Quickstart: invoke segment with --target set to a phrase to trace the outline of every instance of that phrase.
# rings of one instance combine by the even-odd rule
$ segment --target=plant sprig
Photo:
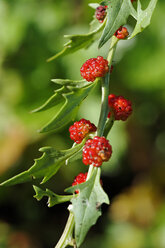
[[[100,20],[95,16],[91,26],[92,30],[88,34],[80,35],[68,35],[64,37],[70,39],[64,46],[63,50],[47,60],[51,61],[60,57],[77,51],[83,48],[87,49],[94,42],[99,38],[98,48],[102,47],[107,42],[111,41],[109,51],[107,56],[108,66],[108,70],[102,77],[96,76],[95,80],[78,80],[74,81],[69,79],[53,79],[52,82],[59,85],[59,89],[55,90],[53,94],[43,105],[32,111],[35,112],[45,111],[58,105],[58,110],[49,122],[44,127],[40,129],[40,132],[46,132],[50,131],[57,132],[65,126],[75,119],[79,107],[81,103],[92,91],[96,84],[100,84],[102,91],[101,109],[97,128],[96,132],[86,134],[80,144],[75,144],[71,149],[59,151],[52,147],[44,147],[39,150],[44,153],[40,158],[36,159],[34,164],[30,169],[19,174],[11,178],[0,184],[0,186],[9,186],[29,181],[32,181],[36,195],[34,196],[37,200],[41,200],[44,196],[48,198],[48,207],[68,201],[72,202],[69,206],[69,217],[63,233],[55,248],[64,248],[69,245],[75,248],[80,246],[84,240],[88,231],[92,225],[94,225],[101,214],[101,205],[104,203],[109,204],[109,200],[100,183],[101,168],[97,168],[94,163],[90,164],[87,176],[85,181],[80,183],[65,190],[70,195],[58,195],[48,189],[42,189],[36,185],[36,179],[41,179],[42,184],[48,181],[63,165],[67,165],[71,166],[72,162],[80,157],[87,141],[96,137],[107,136],[116,120],[126,120],[131,111],[131,104],[125,99],[119,96],[110,95],[110,70],[117,44],[120,39],[131,39],[141,32],[150,24],[151,18],[157,2],[157,0],[151,0],[145,10],[142,9],[140,0],[137,1],[137,10],[130,0],[106,0],[99,3],[93,3],[89,6],[99,11],[100,5],[106,14],[104,18],[101,16]],[[131,16],[135,19],[136,23],[132,33],[129,37],[122,26],[126,24],[129,16]],[[129,110],[126,116],[122,116],[122,107],[119,106],[121,101],[126,104]],[[106,161],[105,151],[101,151],[100,159]],[[97,69],[94,73],[98,74]],[[110,115],[108,119],[108,111]]]

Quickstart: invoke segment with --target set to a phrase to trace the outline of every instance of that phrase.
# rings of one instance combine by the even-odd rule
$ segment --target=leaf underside
[[[144,10],[142,10],[140,1],[138,0],[137,13],[137,22],[133,31],[130,37],[128,38],[130,39],[134,37],[139,33],[143,31],[148,25],[149,27],[150,21],[151,23],[151,18],[152,16],[157,3],[157,0],[151,0],[149,4],[148,3],[148,7]]]
[[[79,190],[79,193],[77,197],[71,200],[73,207],[71,211],[72,211],[74,216],[75,222],[75,236],[77,247],[80,247],[90,227],[94,225],[101,214],[101,205],[104,203],[109,204],[109,200],[107,195],[100,184],[100,175],[101,171],[100,168],[96,168],[93,173],[92,177],[87,181],[84,183],[75,186],[65,190],[68,192],[72,194],[75,190]]]
[[[99,44],[99,48],[101,48],[114,34],[119,27],[127,23],[127,20],[130,15],[136,18],[136,12],[130,0],[113,0],[109,1],[107,0],[101,2],[102,5],[106,5],[108,6],[107,11],[107,21],[101,37],[100,40]]]

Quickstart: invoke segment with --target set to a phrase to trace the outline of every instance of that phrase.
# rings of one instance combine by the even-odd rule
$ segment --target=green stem
[[[68,220],[62,235],[59,241],[55,247],[56,248],[63,248],[67,246],[67,245],[71,245],[75,247],[74,243],[73,245],[73,240],[72,236],[74,225],[75,224],[74,221],[74,217],[72,213],[70,212]]]
[[[113,58],[116,48],[116,46],[119,40],[119,39],[115,37],[117,36],[113,36],[111,40],[111,42],[109,52],[107,57],[108,63],[109,61],[109,66],[111,66]]]
[[[108,112],[109,110],[108,105],[109,85],[110,76],[110,72],[106,74],[105,78],[102,79],[102,100],[100,116],[97,130],[96,135],[101,136],[105,133],[106,134],[107,133],[108,134],[110,128],[111,128],[113,124],[111,121],[110,124],[106,123]],[[69,245],[74,246],[72,247],[76,248],[76,245],[73,239],[73,236],[72,236],[75,223],[74,220],[74,215],[70,212],[68,220],[63,233],[59,241],[55,247],[56,248],[63,248]],[[109,53],[107,59],[109,63],[109,68],[110,68],[114,54],[117,42],[118,42],[118,39],[114,36],[113,35],[111,42]],[[90,164],[87,177],[87,180],[91,177],[92,173],[95,168],[92,164],[91,166]],[[100,78],[96,78],[96,84],[99,80],[100,82]],[[105,125],[105,123],[106,124],[106,128]],[[105,128],[105,132],[104,130]]]
[[[102,83],[102,100],[100,116],[98,124],[97,133],[98,136],[102,136],[104,132],[105,125],[107,118],[107,117],[109,110],[108,104],[109,86],[110,77],[110,73],[111,72],[107,73],[105,77],[103,78]],[[116,47],[118,40],[115,36],[113,36],[111,42],[109,53],[107,59],[109,63],[109,67],[111,67],[112,61],[116,48]]]
[[[109,122],[108,120],[107,125],[106,123],[107,117],[109,110],[108,104],[109,86],[110,76],[110,72],[106,74],[106,75],[102,80],[102,99],[101,110],[98,125],[96,135],[98,136],[102,136],[104,133],[105,137],[106,137],[112,126],[114,121],[112,119],[112,115]],[[112,62],[118,40],[114,35],[111,40],[111,43],[107,59],[108,60],[109,68],[111,67]],[[90,178],[95,167],[92,165],[90,165],[89,168],[87,177],[87,181]],[[105,128],[105,132],[104,130]]]
[[[104,135],[106,138],[111,129],[114,123],[114,116],[111,116],[108,120],[105,127],[104,131]]]
[[[91,177],[91,176],[94,168],[92,164],[89,166],[87,177],[86,181],[87,180]]]
[[[97,130],[97,134],[98,136],[102,136],[103,134],[106,121],[108,113],[108,103],[109,87],[109,80],[110,76],[108,72],[107,75],[106,74],[105,79],[102,80],[102,100],[100,116]]]

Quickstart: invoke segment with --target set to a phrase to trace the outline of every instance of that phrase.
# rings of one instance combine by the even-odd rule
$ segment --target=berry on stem
[[[101,56],[96,57],[98,58],[92,58],[88,60],[84,63],[80,69],[81,76],[87,81],[91,81],[92,82],[98,77],[104,77],[105,75],[109,70],[108,61]]]
[[[100,5],[100,6],[96,8],[95,15],[96,19],[101,23],[103,22],[107,13],[106,12],[107,6]]]
[[[132,111],[132,105],[130,101],[126,99],[122,96],[117,96],[113,94],[110,94],[108,97],[108,104],[114,115],[115,120],[120,120],[124,121],[128,119],[127,118],[131,115]],[[108,117],[109,118],[110,118],[111,112],[109,112]]]
[[[123,39],[128,38],[126,37],[130,34],[129,33],[126,27],[122,27],[122,25],[115,33],[114,35],[119,39]]]
[[[72,186],[74,186],[82,183],[86,181],[87,177],[87,173],[88,175],[87,171],[86,173],[79,173],[75,178],[72,184]],[[76,195],[78,192],[79,194],[79,190],[75,190]]]
[[[85,144],[83,150],[83,163],[86,165],[90,165],[91,163],[94,167],[98,167],[101,166],[104,161],[108,161],[110,159],[112,152],[112,148],[108,141],[105,137],[101,137],[95,136],[94,139],[89,139]]]
[[[95,132],[97,128],[96,127],[95,125],[88,120],[84,119],[80,119],[82,120],[76,122],[71,126],[70,126],[69,130],[70,134],[70,138],[76,142],[77,144],[81,143],[84,138],[87,134],[91,132]]]

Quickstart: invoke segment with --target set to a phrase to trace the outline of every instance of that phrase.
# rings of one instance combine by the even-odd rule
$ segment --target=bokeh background
[[[108,138],[113,147],[113,155],[111,160],[103,166],[102,180],[104,189],[108,194],[111,201],[111,206],[103,206],[103,215],[89,232],[82,248],[90,247],[113,248],[165,248],[165,198],[164,194],[165,184],[165,34],[165,0],[159,0],[150,26],[133,40],[120,42],[114,60],[114,69],[111,82],[111,93],[123,95],[133,102],[134,113],[127,122],[116,122]],[[67,149],[72,145],[67,127],[56,134],[52,133],[39,134],[37,130],[53,116],[53,111],[34,114],[29,112],[43,103],[53,92],[55,85],[49,81],[53,78],[61,78],[80,79],[79,69],[85,60],[98,55],[106,57],[108,45],[97,51],[97,42],[90,49],[79,51],[50,63],[46,63],[46,59],[60,51],[65,41],[62,35],[66,34],[87,33],[94,11],[88,5],[88,0],[0,0],[0,182],[28,168],[33,164],[33,159],[42,155],[38,150],[41,146],[51,145],[59,149]],[[62,233],[68,215],[67,204],[60,205],[49,209],[46,204],[46,199],[38,202],[32,197],[34,193],[30,183],[5,188],[0,188],[0,248],[53,248]],[[63,166],[58,173],[46,186],[55,192],[61,194],[66,187],[70,186],[75,176],[80,172],[85,172],[87,168],[80,160],[71,166]],[[100,89],[98,86],[83,103],[76,119],[85,118],[89,119],[97,125],[100,106]],[[133,22],[130,17],[128,28],[131,33]]]

